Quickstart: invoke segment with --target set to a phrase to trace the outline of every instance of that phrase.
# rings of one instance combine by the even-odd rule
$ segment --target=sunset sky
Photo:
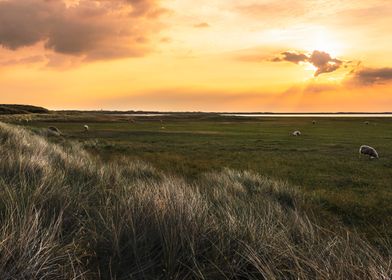
[[[385,0],[198,0],[0,0],[0,103],[18,103],[39,105],[54,109],[98,109],[184,111],[258,111],[281,112],[392,111],[392,1]]]

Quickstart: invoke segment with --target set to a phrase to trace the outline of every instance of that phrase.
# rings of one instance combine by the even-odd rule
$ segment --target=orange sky
[[[392,23],[392,2],[388,0],[274,0],[82,0],[0,0],[0,103],[22,103],[39,105],[54,109],[106,109],[200,111],[263,111],[286,112],[348,111],[392,111],[392,36],[390,30]]]

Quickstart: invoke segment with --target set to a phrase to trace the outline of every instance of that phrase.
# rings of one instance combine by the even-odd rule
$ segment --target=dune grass
[[[287,183],[268,179],[251,172],[239,172],[228,169],[218,172],[205,174],[195,181],[189,182],[179,176],[167,175],[141,162],[124,159],[103,163],[89,154],[72,142],[66,142],[62,146],[51,143],[42,137],[20,128],[0,123],[0,257],[0,274],[2,279],[237,279],[390,279],[392,272],[390,247],[386,246],[383,250],[376,249],[354,234],[337,225],[333,231],[320,227],[313,215],[306,215],[306,199]]]

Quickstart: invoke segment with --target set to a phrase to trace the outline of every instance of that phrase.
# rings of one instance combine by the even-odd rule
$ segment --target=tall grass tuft
[[[218,173],[206,174],[194,183],[190,183],[183,179],[166,175],[143,163],[121,159],[116,162],[104,163],[92,157],[77,145],[70,144],[61,147],[23,129],[0,123],[0,279],[390,279],[392,272],[390,250],[381,253],[359,237],[340,228],[333,232],[317,225],[316,221],[305,213],[304,198],[286,183],[265,178],[253,173],[228,170]]]

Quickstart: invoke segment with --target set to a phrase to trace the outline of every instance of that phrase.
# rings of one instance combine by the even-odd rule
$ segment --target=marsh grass
[[[143,163],[121,159],[115,162],[102,162],[92,157],[81,148],[71,143],[61,146],[48,142],[44,137],[35,135],[23,129],[0,123],[0,223],[0,274],[2,279],[245,279],[389,279],[392,272],[390,252],[387,248],[381,253],[356,235],[338,226],[334,232],[318,226],[316,221],[304,211],[306,202],[304,198],[285,182],[275,181],[250,172],[239,172],[228,169],[218,173],[208,173],[191,183],[177,176],[168,176]]]

